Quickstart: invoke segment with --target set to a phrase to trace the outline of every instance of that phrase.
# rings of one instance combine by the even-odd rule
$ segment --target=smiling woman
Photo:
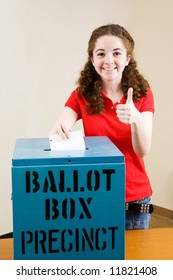
[[[88,104],[86,105],[88,112],[91,111],[93,115],[99,113],[104,110],[104,103],[102,94],[100,94],[100,90],[105,93],[111,97],[113,101],[120,100],[120,97],[123,96],[127,99],[127,93],[129,88],[132,87],[133,89],[133,100],[138,101],[142,96],[146,96],[149,86],[148,82],[144,78],[139,72],[137,68],[137,64],[134,58],[133,52],[134,50],[134,41],[130,34],[123,27],[116,24],[112,24],[108,25],[102,26],[94,30],[92,34],[88,43],[88,60],[85,65],[82,71],[78,81],[79,89],[79,94],[83,95],[88,102]],[[108,64],[106,68],[111,65],[117,72],[117,76],[113,79],[107,84],[105,84],[105,79],[103,80],[98,71],[97,64],[94,63],[98,61],[101,62],[106,61],[104,62]],[[105,68],[105,65],[102,66]],[[111,62],[109,61],[111,58]]]
[[[115,24],[101,26],[93,31],[89,40],[88,47],[88,59],[83,69],[77,82],[78,86],[72,93],[66,103],[63,111],[52,130],[50,134],[59,133],[64,139],[69,137],[69,132],[78,119],[82,119],[84,128],[85,136],[107,136],[119,149],[125,155],[126,171],[126,202],[138,203],[138,207],[143,202],[148,206],[152,192],[151,185],[144,166],[143,156],[149,152],[151,143],[152,127],[152,121],[154,110],[154,104],[153,95],[148,83],[142,75],[138,71],[136,62],[133,55],[134,41],[128,32],[122,26]],[[143,228],[147,228],[150,220],[150,214],[142,213],[134,213],[128,209],[126,212],[126,229]]]
[[[102,80],[103,90],[106,89],[108,81],[113,83],[114,87],[114,91],[111,96],[111,91],[109,97],[115,97],[114,93],[116,88],[117,93],[116,97],[121,97],[123,96],[123,92],[120,86],[120,84],[122,77],[123,72],[125,68],[128,64],[130,59],[130,55],[127,54],[127,51],[121,39],[112,35],[108,35],[101,37],[97,40],[93,53],[92,62],[94,67],[96,71],[100,76]]]

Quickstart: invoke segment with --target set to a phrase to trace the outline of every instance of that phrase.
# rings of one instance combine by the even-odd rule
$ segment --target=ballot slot
[[[51,148],[45,148],[44,151],[46,152],[50,152],[51,150]],[[89,150],[88,146],[87,148],[86,146],[85,150]]]

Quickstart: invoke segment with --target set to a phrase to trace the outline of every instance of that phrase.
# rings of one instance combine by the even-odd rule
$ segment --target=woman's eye
[[[117,56],[121,55],[121,53],[119,52],[114,52],[114,55]]]
[[[104,53],[98,53],[97,55],[101,57],[104,56]]]

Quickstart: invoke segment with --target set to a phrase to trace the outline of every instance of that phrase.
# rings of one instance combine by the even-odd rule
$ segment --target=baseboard
[[[11,232],[0,236],[0,239],[8,238],[12,238],[13,237],[13,233]]]
[[[165,217],[163,218],[173,219],[173,210],[168,209],[155,205],[154,206],[154,211],[153,213],[160,216]]]
[[[152,205],[154,206],[154,211],[153,213],[160,216],[165,217],[163,218],[173,219],[173,210],[167,209],[156,205]],[[12,238],[13,236],[13,232],[11,232],[0,236],[0,239],[5,238]]]

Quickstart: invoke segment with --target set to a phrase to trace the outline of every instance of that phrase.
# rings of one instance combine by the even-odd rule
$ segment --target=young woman
[[[143,158],[149,151],[151,146],[152,128],[152,122],[154,110],[154,103],[153,96],[149,84],[139,72],[137,66],[133,53],[134,47],[134,41],[130,34],[122,27],[116,24],[109,24],[98,28],[93,31],[88,44],[88,59],[83,69],[77,82],[78,86],[71,94],[65,105],[64,109],[50,133],[53,134],[57,133],[65,139],[70,137],[70,132],[77,121],[82,118],[85,136],[107,136],[119,149],[125,155],[126,171],[126,229],[133,229],[148,228],[150,219],[149,209],[149,204],[152,193],[150,182],[145,169]]]

